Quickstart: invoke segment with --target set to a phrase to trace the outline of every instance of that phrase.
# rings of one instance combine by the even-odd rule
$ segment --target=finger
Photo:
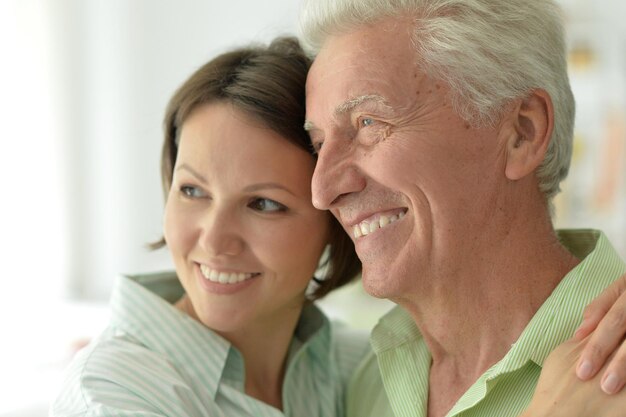
[[[626,293],[622,293],[597,326],[591,335],[583,350],[577,366],[576,373],[580,379],[586,380],[594,376],[604,364],[608,356],[614,352],[624,339],[626,332]]]
[[[613,355],[608,360],[609,364],[605,368],[604,372],[601,379],[601,387],[604,392],[608,394],[614,394],[619,392],[626,384],[626,339],[624,339],[619,347]]]
[[[626,290],[626,274],[624,274],[607,288],[595,299],[586,307],[583,313],[583,320],[581,324],[575,332],[575,338],[578,340],[582,340],[594,331],[601,320],[605,316],[612,306]]]

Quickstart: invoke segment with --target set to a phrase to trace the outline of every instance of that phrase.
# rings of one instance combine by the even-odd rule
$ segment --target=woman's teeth
[[[399,214],[390,216],[382,215],[376,220],[372,221],[364,221],[358,224],[353,226],[353,235],[355,239],[360,237],[365,236],[385,227],[394,222],[398,220],[403,218],[405,214],[404,212],[400,212]]]
[[[202,274],[207,280],[223,284],[233,284],[237,283],[242,282],[256,275],[252,273],[235,273],[221,272],[210,268],[205,265],[200,264],[200,269]]]

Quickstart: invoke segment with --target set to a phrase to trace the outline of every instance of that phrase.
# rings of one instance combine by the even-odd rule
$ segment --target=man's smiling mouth
[[[377,214],[352,226],[353,237],[357,239],[375,232],[405,217],[406,209],[399,209],[391,212],[387,212],[384,214]]]

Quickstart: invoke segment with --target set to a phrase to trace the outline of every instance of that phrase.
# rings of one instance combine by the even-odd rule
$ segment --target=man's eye
[[[192,198],[201,198],[206,196],[206,195],[203,190],[197,187],[188,185],[184,185],[180,187],[180,192],[187,197]]]
[[[313,142],[311,146],[312,146],[313,155],[314,154],[319,154],[323,145],[323,142]]]
[[[359,120],[361,128],[362,127],[367,127],[372,125],[373,123],[374,125],[374,119],[373,119],[369,117],[364,117]]]
[[[270,199],[264,198],[255,198],[250,202],[249,207],[256,211],[267,212],[283,212],[287,210],[287,207],[282,204]]]

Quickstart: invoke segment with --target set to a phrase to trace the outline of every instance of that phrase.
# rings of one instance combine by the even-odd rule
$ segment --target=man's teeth
[[[202,274],[207,280],[224,284],[233,284],[241,282],[252,277],[255,274],[249,273],[230,273],[217,271],[210,268],[205,265],[200,264],[200,269]]]
[[[370,222],[364,221],[354,226],[353,227],[353,234],[354,238],[359,238],[365,236],[374,232],[379,229],[383,228],[396,221],[404,217],[405,213],[401,211],[399,214],[390,216],[382,215],[376,220]]]

